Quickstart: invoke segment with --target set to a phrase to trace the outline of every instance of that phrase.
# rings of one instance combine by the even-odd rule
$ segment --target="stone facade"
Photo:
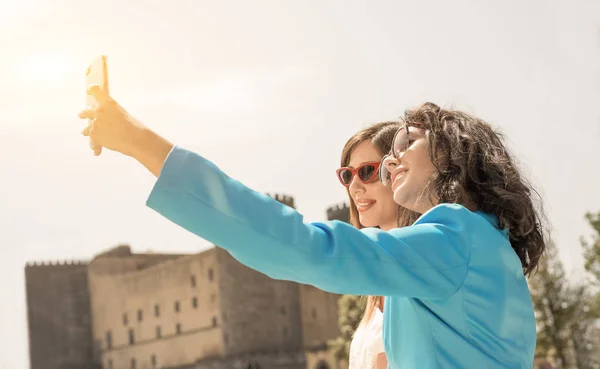
[[[188,369],[316,369],[337,368],[337,363],[327,348],[326,342],[338,336],[337,295],[325,292],[311,286],[270,278],[239,263],[225,250],[215,247],[194,255],[148,254],[133,254],[128,246],[120,246],[96,256],[90,263],[65,266],[27,266],[26,271],[32,368],[78,368],[133,369],[172,368]],[[327,210],[327,217],[347,221],[347,207],[338,206]],[[295,206],[293,197],[276,195],[277,200],[289,206]]]
[[[221,299],[221,315],[223,327],[224,352],[226,356],[272,351],[287,352],[295,352],[302,349],[302,323],[300,313],[299,288],[298,284],[286,281],[275,280],[242,265],[224,250],[216,248],[212,250],[217,255],[219,275],[219,295]]]

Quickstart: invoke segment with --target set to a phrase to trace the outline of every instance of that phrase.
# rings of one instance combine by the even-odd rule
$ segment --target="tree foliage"
[[[554,357],[563,363],[567,361],[570,336],[568,332],[568,328],[573,317],[573,310],[569,308],[568,298],[569,294],[569,286],[565,278],[564,268],[557,254],[556,249],[552,244],[538,265],[538,269],[530,281],[530,287],[536,315],[536,320],[538,325],[537,342],[538,352],[544,354],[553,353]]]
[[[535,309],[538,328],[538,340],[537,344],[538,352],[544,355],[551,354],[562,368],[599,368],[598,356],[593,353],[599,348],[598,335],[594,330],[600,316],[600,293],[588,283],[572,283],[567,280],[563,265],[558,256],[556,248],[552,245],[546,255],[542,258],[537,272],[530,281],[530,285]],[[585,269],[591,277],[592,283],[600,287],[600,213],[598,214],[587,214],[586,218],[594,230],[594,235],[589,239],[582,238],[582,245],[584,253],[584,263]]]
[[[582,244],[584,255],[584,266],[586,270],[591,276],[595,285],[600,285],[600,212],[598,213],[590,213],[586,214],[586,218],[595,233],[590,237],[591,239],[582,238]]]
[[[366,306],[366,297],[351,295],[342,295],[338,301],[339,307],[339,321],[340,335],[336,339],[329,342],[330,347],[332,347],[336,356],[340,360],[347,360],[349,356],[350,343],[351,343],[354,333],[360,322],[364,313]]]

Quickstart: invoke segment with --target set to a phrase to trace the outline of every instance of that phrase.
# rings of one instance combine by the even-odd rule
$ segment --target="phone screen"
[[[103,90],[109,93],[108,77],[107,62],[107,57],[102,55],[96,58],[89,66],[86,71],[86,98],[87,106],[91,108],[96,107],[97,103],[93,96],[87,94],[88,88],[93,85],[97,85],[103,88]]]

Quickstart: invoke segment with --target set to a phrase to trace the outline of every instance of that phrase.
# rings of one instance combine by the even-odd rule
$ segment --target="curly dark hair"
[[[427,102],[415,109],[407,110],[403,118],[408,125],[424,126],[428,138],[430,159],[437,170],[430,182],[431,195],[435,196],[440,203],[455,203],[472,206],[481,211],[495,215],[498,219],[500,229],[507,229],[512,247],[520,259],[526,276],[535,270],[546,248],[548,241],[545,218],[540,195],[520,172],[513,157],[503,142],[503,136],[483,120],[461,111],[441,108],[435,104]]]

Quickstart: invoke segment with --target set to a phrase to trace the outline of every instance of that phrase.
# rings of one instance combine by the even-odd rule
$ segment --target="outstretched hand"
[[[83,136],[90,136],[90,146],[96,156],[101,154],[103,147],[129,156],[133,156],[141,134],[145,127],[136,119],[132,116],[103,90],[98,86],[93,85],[89,88],[88,93],[96,99],[98,107],[84,110],[78,116],[83,119],[90,119],[90,123],[82,132]]]
[[[90,146],[96,156],[101,154],[103,147],[118,152],[136,159],[158,178],[165,160],[173,146],[169,141],[147,128],[139,121],[132,116],[103,90],[98,86],[91,86],[87,92],[97,100],[97,108],[84,110],[78,116],[83,119],[89,119],[90,123],[81,133],[85,136],[90,136]]]

